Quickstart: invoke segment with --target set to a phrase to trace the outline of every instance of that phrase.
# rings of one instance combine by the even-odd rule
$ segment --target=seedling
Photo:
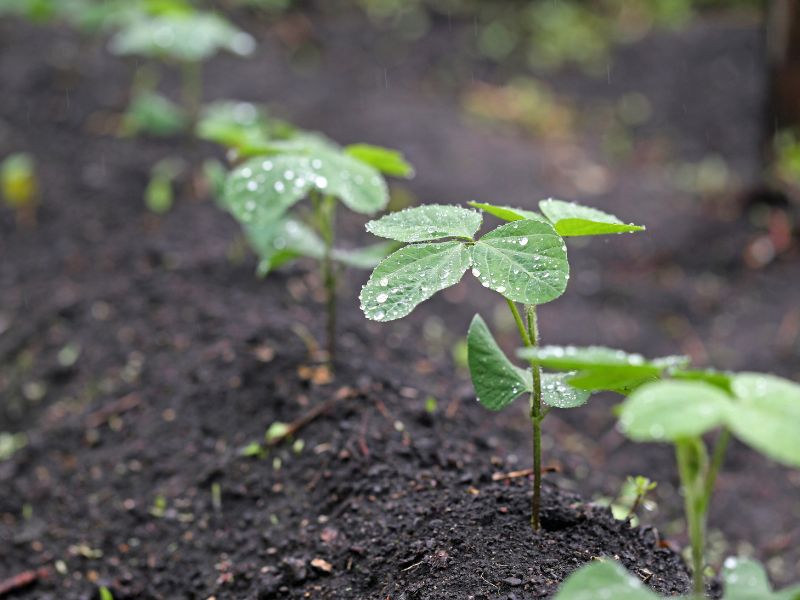
[[[144,133],[161,137],[168,137],[185,130],[188,124],[188,119],[182,108],[167,98],[153,91],[144,91],[134,96],[122,118],[121,129],[121,134],[127,136],[134,136]]]
[[[599,560],[583,567],[567,577],[553,600],[596,600],[601,597],[616,600],[660,600],[667,598],[658,595],[643,585],[640,579],[630,574],[616,561]],[[725,560],[721,576],[724,587],[724,594],[721,600],[800,600],[800,584],[778,591],[773,591],[764,568],[758,563],[752,560],[730,557]],[[667,596],[672,600],[676,596]]]
[[[401,318],[438,291],[458,283],[468,268],[482,284],[503,296],[513,316],[523,343],[529,348],[538,348],[537,306],[552,301],[564,293],[570,275],[564,237],[638,231],[644,227],[624,224],[612,215],[576,204],[550,199],[539,202],[541,213],[487,204],[471,203],[475,207],[509,222],[478,238],[474,238],[482,223],[482,213],[458,206],[430,205],[403,210],[367,224],[367,230],[376,235],[409,244],[391,255],[378,265],[360,294],[362,310],[368,319],[385,322]],[[476,314],[468,331],[468,362],[473,383],[479,402],[489,410],[500,410],[525,393],[529,394],[533,441],[533,485],[531,524],[535,531],[540,529],[541,479],[541,424],[552,408],[571,408],[584,405],[589,395],[565,383],[566,375],[543,373],[534,361],[527,370],[517,367],[503,353],[483,319]],[[516,303],[525,305],[521,313]]]
[[[628,485],[632,488],[634,496],[634,500],[626,517],[627,519],[631,519],[636,515],[638,510],[645,502],[647,495],[657,487],[657,482],[652,481],[648,478],[643,476],[628,476],[627,481]]]
[[[112,37],[110,47],[115,54],[141,56],[178,65],[181,69],[183,105],[190,122],[194,123],[198,117],[202,100],[202,63],[223,50],[242,56],[250,55],[255,50],[255,42],[249,34],[243,32],[222,17],[214,13],[197,11],[188,3],[174,0],[160,3],[149,12],[143,11],[135,18],[130,20]]]
[[[152,212],[159,215],[167,213],[172,207],[174,202],[173,183],[183,170],[184,166],[180,160],[173,158],[166,158],[157,163],[151,171],[151,178],[145,191],[145,203],[148,209]]]
[[[677,464],[685,501],[685,511],[691,546],[694,592],[700,597],[704,590],[704,554],[707,516],[714,487],[731,435],[771,458],[791,466],[800,466],[800,385],[775,376],[755,373],[724,373],[713,371],[687,370],[678,357],[649,361],[640,356],[608,349],[551,347],[537,350],[523,349],[518,352],[540,365],[561,370],[578,370],[566,383],[586,391],[611,390],[631,394],[619,407],[620,428],[626,436],[635,441],[666,442],[675,446]],[[702,436],[714,430],[719,430],[713,449],[708,451]],[[616,355],[617,367],[609,358]],[[654,381],[666,377],[671,379]]]
[[[385,208],[389,199],[388,188],[381,172],[411,177],[414,171],[398,152],[371,146],[371,155],[357,158],[350,154],[350,148],[342,148],[322,136],[305,132],[297,132],[288,139],[269,141],[262,155],[248,160],[232,171],[227,180],[224,203],[229,211],[243,226],[247,237],[260,259],[258,270],[262,276],[288,261],[304,256],[319,260],[326,298],[328,357],[331,362],[335,357],[336,325],[336,293],[338,285],[338,265],[373,268],[396,245],[383,243],[355,250],[335,249],[335,219],[337,200],[356,213],[372,214]],[[311,212],[288,215],[289,209],[304,198],[311,200]]]
[[[39,189],[34,160],[29,154],[19,153],[10,155],[0,163],[0,187],[4,201],[9,207],[15,211],[18,225],[31,227],[36,225],[36,210],[38,202]]]

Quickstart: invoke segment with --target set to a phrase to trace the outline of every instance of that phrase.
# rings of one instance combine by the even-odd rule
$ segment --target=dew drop
[[[283,182],[279,181],[275,182],[274,186],[275,191],[280,193],[284,191],[285,190],[285,186]]]
[[[519,240],[519,244],[520,246],[524,246],[527,245],[528,241],[528,237],[524,237]]]
[[[384,293],[380,293],[376,298],[377,303],[385,303],[388,299],[388,294]]]

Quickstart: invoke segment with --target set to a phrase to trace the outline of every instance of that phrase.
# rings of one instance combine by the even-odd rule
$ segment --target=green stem
[[[702,598],[705,590],[704,579],[704,568],[705,524],[706,514],[702,507],[704,488],[702,484],[704,478],[700,480],[693,474],[698,472],[697,465],[693,466],[692,449],[693,441],[678,441],[676,445],[676,458],[678,463],[680,478],[684,493],[684,500],[688,531],[690,539],[692,558],[692,571],[694,595],[698,598]],[[702,443],[699,439],[696,443]]]
[[[541,392],[541,373],[539,365],[531,362],[533,386],[530,399],[530,415],[533,432],[533,488],[531,512],[531,525],[534,531],[539,531],[541,526],[540,521],[542,473],[541,462],[541,426],[543,417],[542,413]],[[531,346],[536,346],[539,338],[535,305],[526,305],[528,338]]]
[[[181,66],[182,84],[182,99],[190,121],[190,126],[193,129],[199,117],[200,109],[202,101],[202,64],[199,62],[183,62]]]
[[[326,196],[320,200],[319,197],[315,204],[318,228],[324,243],[324,252],[321,264],[321,275],[326,297],[325,301],[327,317],[327,325],[326,329],[327,339],[328,362],[331,366],[335,360],[336,344],[336,333],[337,311],[336,300],[337,276],[332,254],[335,235],[335,199],[331,196]]]
[[[506,299],[508,305],[513,315],[522,340],[525,346],[529,347],[532,345],[525,325],[516,305],[513,301]]]

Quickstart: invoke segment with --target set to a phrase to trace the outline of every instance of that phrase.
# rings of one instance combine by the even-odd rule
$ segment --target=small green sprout
[[[630,519],[635,516],[640,506],[644,505],[647,495],[657,487],[657,482],[652,481],[648,478],[643,476],[628,476],[627,483],[633,491],[634,499],[626,518]]]
[[[224,200],[225,207],[242,225],[247,237],[260,259],[258,273],[263,276],[284,263],[302,257],[315,258],[319,263],[326,296],[328,360],[335,360],[336,322],[336,292],[338,285],[338,264],[360,268],[372,268],[395,247],[395,243],[382,243],[355,250],[343,250],[334,247],[337,200],[356,213],[373,214],[385,208],[389,200],[388,187],[382,175],[387,170],[410,178],[414,172],[398,153],[375,147],[361,159],[351,156],[348,148],[342,148],[321,135],[296,130],[290,137],[283,139],[265,139],[261,155],[249,159],[233,170],[227,178]],[[304,198],[311,200],[311,211],[290,213],[290,209]]]
[[[296,129],[284,121],[269,117],[265,108],[248,102],[230,101],[220,101],[205,106],[196,127],[196,137],[207,140],[228,148],[230,159],[235,161],[242,157],[248,157],[273,153],[273,142],[288,140],[297,133]]]
[[[534,352],[539,346],[537,306],[554,300],[564,293],[570,275],[564,236],[641,231],[640,226],[622,224],[616,217],[591,208],[555,200],[543,200],[539,205],[543,213],[471,202],[474,207],[509,222],[475,239],[483,218],[481,212],[457,206],[427,205],[392,213],[367,224],[367,230],[376,235],[409,244],[392,254],[377,266],[360,294],[361,308],[368,319],[384,322],[405,317],[419,304],[441,290],[456,284],[468,269],[485,286],[503,296],[513,316],[523,343]],[[528,370],[515,366],[502,351],[482,318],[476,314],[470,326],[467,339],[468,364],[479,403],[491,410],[501,410],[523,394],[530,396],[530,416],[533,434],[533,489],[530,524],[537,531],[540,527],[541,483],[541,424],[552,408],[573,408],[586,404],[589,394],[566,383],[568,375],[542,372],[538,364],[530,360]],[[525,305],[520,313],[517,303]]]
[[[675,446],[677,464],[684,495],[686,518],[692,550],[694,591],[698,596],[704,592],[704,560],[706,525],[709,507],[717,476],[722,465],[731,435],[767,456],[790,466],[800,466],[800,385],[780,377],[756,373],[729,373],[687,369],[687,364],[679,357],[651,360],[617,350],[602,348],[549,347],[535,350],[524,348],[518,354],[544,366],[573,373],[567,380],[567,384],[587,391],[611,390],[630,395],[618,408],[620,429],[629,438],[638,442],[666,442]],[[714,430],[719,430],[713,449],[708,451],[702,436]]]
[[[36,210],[38,203],[39,187],[34,160],[29,154],[17,153],[6,157],[0,164],[0,188],[5,203],[16,212],[17,225],[31,227],[36,225]]]
[[[640,579],[627,572],[624,567],[615,561],[602,559],[593,562],[577,570],[566,579],[553,600],[595,600],[602,597],[617,600],[660,600],[676,596],[662,597],[647,588]],[[800,600],[800,584],[778,591],[773,591],[764,568],[759,563],[752,560],[729,557],[724,562],[721,577],[724,589],[722,600]],[[702,597],[693,594],[685,599]]]
[[[114,600],[113,594],[108,587],[104,586],[100,586],[98,590],[100,600]]]
[[[174,202],[173,185],[175,178],[179,176],[184,167],[180,160],[173,158],[167,158],[156,164],[151,171],[151,178],[145,191],[145,203],[148,209],[155,214],[161,215],[167,213],[171,209]]]

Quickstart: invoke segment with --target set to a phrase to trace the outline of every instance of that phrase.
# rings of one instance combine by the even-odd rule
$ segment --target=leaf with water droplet
[[[796,467],[800,466],[800,385],[777,376],[755,373],[742,373],[735,376],[732,381],[732,389],[738,401],[735,410],[728,416],[728,424],[733,433],[740,439],[762,453],[780,462]]]
[[[731,398],[716,387],[702,382],[686,381],[661,381],[645,385],[633,392],[619,407],[620,426],[626,436],[636,441],[673,441],[685,438],[695,438],[724,424],[730,411],[736,410]]]
[[[255,41],[250,35],[240,30],[218,14],[206,11],[179,11],[155,16],[140,14],[126,21],[110,42],[111,51],[120,55],[135,55],[159,58],[166,58],[188,63],[198,63],[206,60],[218,52],[224,50],[241,55],[249,55],[255,48]]]
[[[249,243],[259,258],[258,272],[259,276],[264,276],[276,268],[290,261],[303,256],[320,260],[324,254],[324,243],[315,232],[301,222],[291,219],[281,219],[269,224],[245,226],[244,233]]]
[[[670,376],[675,379],[681,380],[700,381],[713,385],[730,394],[733,394],[732,387],[732,382],[733,374],[712,369],[688,369],[678,368],[670,372]]]
[[[382,173],[387,175],[406,178],[410,178],[414,176],[414,169],[406,160],[402,153],[398,151],[378,146],[367,144],[356,144],[345,147],[345,152],[351,156],[371,166]]]
[[[543,216],[536,212],[522,209],[471,201],[467,203],[473,207],[492,215],[502,220],[510,222],[522,220],[536,220],[544,222],[549,222]]]
[[[618,562],[607,560],[600,560],[591,562],[572,573],[562,584],[553,600],[659,600],[658,596],[641,583],[639,579],[630,574]]]
[[[408,314],[419,304],[440,290],[458,283],[470,264],[470,248],[461,242],[450,241],[448,242],[410,245],[402,248],[392,254],[379,264],[362,290],[360,296],[362,310],[367,318],[379,321],[388,321],[398,319]]]
[[[503,225],[485,235],[476,242],[473,251],[473,264],[480,274],[479,279],[483,285],[501,293],[510,300],[530,304],[544,304],[562,295],[567,285],[569,270],[566,248],[562,239],[549,224],[540,221],[524,220]]]
[[[371,221],[366,224],[366,229],[375,235],[403,242],[413,242],[428,241],[450,237],[472,238],[481,225],[482,217],[479,212],[457,206],[443,205],[423,205],[388,214],[377,220]]]
[[[485,322],[479,315],[475,315],[469,328],[467,337],[468,361],[471,377],[476,394],[481,404],[487,409],[496,411],[504,408],[522,394],[532,390],[532,378],[531,373],[514,365],[500,348]]]
[[[749,559],[728,557],[724,562],[721,574],[725,587],[725,600],[769,600],[772,596],[772,589],[764,569],[758,562]]]
[[[548,405],[557,408],[574,408],[586,404],[590,396],[590,392],[582,389],[577,389],[570,384],[569,379],[574,373],[542,373],[541,379],[542,401]]]
[[[563,236],[584,236],[643,231],[645,227],[632,224],[626,224],[613,215],[599,210],[574,203],[551,199],[539,201],[539,208],[554,225],[557,232]]]

